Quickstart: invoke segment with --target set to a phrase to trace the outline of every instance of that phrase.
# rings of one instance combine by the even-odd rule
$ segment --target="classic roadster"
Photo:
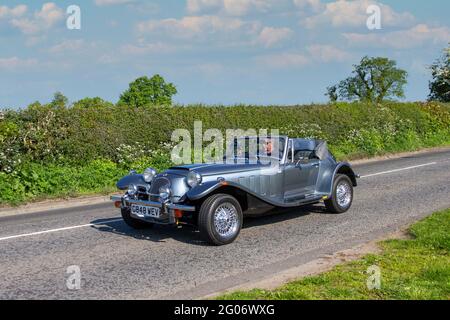
[[[219,163],[175,166],[159,174],[151,167],[140,175],[133,171],[118,182],[116,187],[127,192],[123,196],[110,197],[119,209],[126,224],[136,229],[148,228],[156,224],[176,225],[181,224],[190,224],[198,227],[205,240],[214,245],[224,245],[233,242],[240,233],[244,216],[264,214],[278,207],[296,207],[308,204],[318,203],[323,201],[328,212],[335,213],[344,213],[351,207],[353,199],[353,187],[357,187],[357,177],[349,163],[336,161],[324,141],[307,139],[298,139],[282,136],[278,137],[257,138],[258,147],[262,145],[265,151],[252,154],[246,150],[224,157],[224,161]],[[244,145],[252,137],[235,138],[234,147]],[[273,151],[273,144],[278,147]]]

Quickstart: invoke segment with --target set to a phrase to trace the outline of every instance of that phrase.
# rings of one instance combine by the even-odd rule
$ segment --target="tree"
[[[338,89],[336,85],[332,85],[334,86],[327,87],[327,93],[325,95],[329,97],[330,101],[334,103],[335,102],[338,100],[338,95],[337,91]]]
[[[171,83],[166,83],[163,77],[159,75],[155,75],[151,78],[145,77],[141,77],[129,84],[129,89],[120,96],[119,104],[125,104],[130,106],[139,107],[149,105],[172,105],[172,96],[177,94],[177,88]]]
[[[65,96],[60,92],[56,92],[54,95],[54,97],[51,103],[52,106],[59,107],[63,107],[63,108],[67,106],[68,104],[68,98]]]
[[[106,101],[99,97],[95,97],[93,98],[85,98],[78,101],[73,104],[74,109],[75,108],[98,108],[112,106],[113,104],[107,101]]]
[[[335,85],[327,88],[328,94],[331,101],[335,101],[339,98],[351,101],[355,100],[378,103],[387,98],[397,97],[404,98],[404,92],[403,88],[407,81],[407,72],[401,69],[396,68],[396,61],[381,57],[368,58],[367,56],[362,59],[358,65],[354,65],[354,69],[351,76]]]
[[[443,102],[450,102],[450,45],[448,48],[444,49],[444,53],[442,57],[435,62],[431,67],[432,79],[429,86],[430,92],[428,99],[431,100]]]

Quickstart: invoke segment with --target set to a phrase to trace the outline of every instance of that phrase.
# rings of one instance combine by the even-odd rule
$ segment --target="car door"
[[[310,156],[313,152],[306,150],[297,150],[292,147],[291,157],[288,158],[285,167],[284,199],[289,201],[298,198],[302,198],[315,192],[318,176],[320,164],[320,160]]]
[[[302,174],[304,177],[305,184],[303,189],[303,193],[306,195],[314,193],[316,189],[316,185],[319,171],[320,163],[319,159],[309,159],[307,162],[299,164],[300,168],[301,168]]]

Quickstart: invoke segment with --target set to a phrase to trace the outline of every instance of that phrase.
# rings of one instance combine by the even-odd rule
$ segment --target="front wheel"
[[[211,196],[205,200],[201,206],[199,213],[198,222],[199,228],[202,235],[209,243],[217,246],[224,245],[231,243],[236,239],[239,234],[242,227],[243,219],[243,215],[241,207],[238,201],[234,197],[227,194],[217,194]]]
[[[353,198],[353,187],[352,182],[348,176],[340,174],[335,177],[333,185],[332,195],[330,199],[325,200],[325,205],[328,212],[333,213],[343,213],[349,210],[352,204]]]

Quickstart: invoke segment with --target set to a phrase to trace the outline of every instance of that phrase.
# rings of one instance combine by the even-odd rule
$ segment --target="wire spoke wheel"
[[[227,194],[214,194],[207,198],[201,205],[198,218],[198,223],[200,232],[209,243],[220,246],[232,243],[238,236],[241,230],[243,221],[243,215],[242,208],[238,200],[231,195]]]
[[[347,208],[350,204],[352,199],[352,194],[350,185],[345,181],[343,181],[338,184],[336,192],[337,201],[339,205],[343,208]]]
[[[214,226],[217,233],[222,237],[227,238],[233,236],[238,230],[239,221],[238,220],[237,211],[233,204],[227,202],[222,204],[217,207],[214,213]]]
[[[352,181],[348,175],[338,174],[335,178],[333,185],[333,189],[332,194],[330,198],[324,201],[326,207],[328,212],[333,213],[343,213],[349,210],[352,204],[353,200],[353,186]]]

